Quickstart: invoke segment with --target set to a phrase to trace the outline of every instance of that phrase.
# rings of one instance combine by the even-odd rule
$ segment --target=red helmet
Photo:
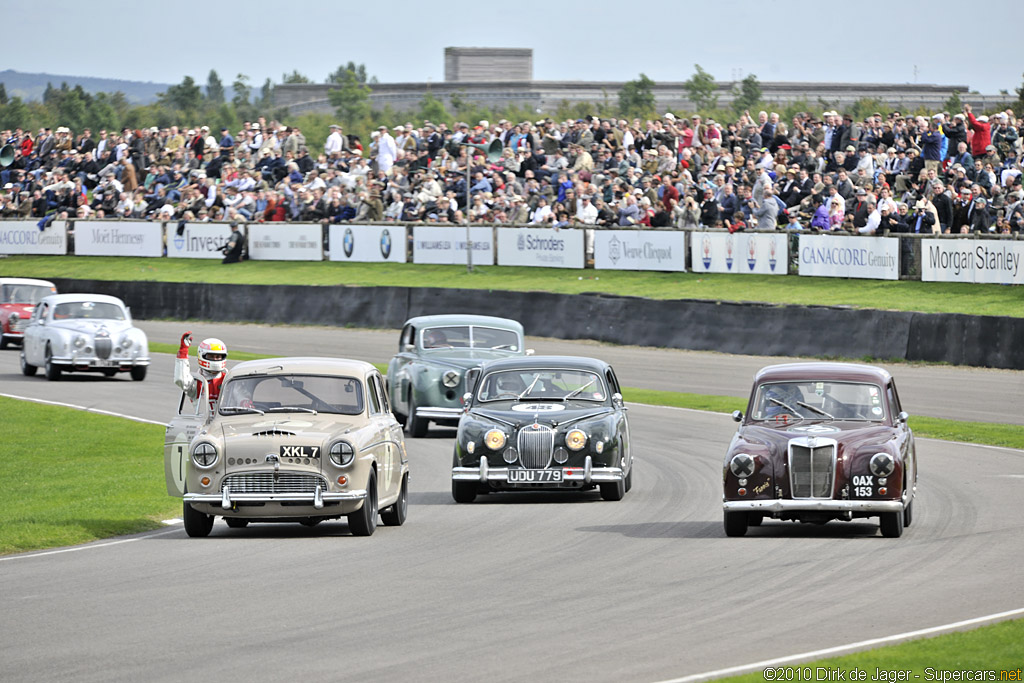
[[[224,371],[226,367],[227,349],[226,344],[220,340],[215,338],[207,338],[200,343],[198,348],[197,355],[199,367],[204,371],[211,374],[215,374]]]

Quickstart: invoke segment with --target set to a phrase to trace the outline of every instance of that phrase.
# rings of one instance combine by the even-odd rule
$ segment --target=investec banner
[[[178,234],[178,226],[176,222],[166,223],[166,244],[168,257],[189,258],[222,259],[224,255],[220,250],[227,242],[233,230],[227,223],[186,223],[181,235]]]
[[[614,230],[594,230],[594,269],[644,270],[663,271],[685,271],[685,232],[671,231]]]
[[[251,260],[301,261],[323,261],[323,229],[321,224],[254,223],[249,225],[248,251]]]
[[[746,274],[766,274],[785,275],[788,271],[788,235],[784,233],[756,233],[692,232],[690,235],[691,271],[700,273],[704,272]]]
[[[938,281],[1005,284],[1024,284],[1024,243],[1016,241],[1000,241],[969,239],[942,240],[938,239],[923,239],[921,245],[922,281]]]
[[[466,245],[466,226],[451,225],[449,226],[423,225],[413,227],[413,262],[419,264],[467,264]],[[473,246],[472,259],[473,263],[479,265],[494,265],[494,251],[493,230],[489,227],[470,228],[470,238]]]
[[[584,267],[584,242],[585,230],[573,228],[558,229],[552,228],[498,228],[498,265],[507,266],[529,266],[554,267],[580,269]]]
[[[76,255],[97,256],[122,256],[161,257],[163,253],[163,226],[160,222],[140,221],[104,221],[80,220],[75,222],[74,237]]]
[[[406,228],[402,226],[370,226],[356,225],[348,226],[331,224],[329,228],[329,261],[382,262],[406,262],[407,256]]]
[[[799,234],[799,276],[816,276],[895,280],[899,279],[899,239],[890,237],[823,235],[813,235]]]
[[[0,254],[38,254],[63,255],[67,253],[67,225],[65,221],[55,221],[48,227],[41,231],[38,227],[37,220],[24,221],[18,220],[11,221],[0,221]]]

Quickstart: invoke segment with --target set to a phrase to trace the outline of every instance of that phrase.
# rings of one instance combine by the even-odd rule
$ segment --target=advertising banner
[[[690,236],[691,270],[698,273],[770,274],[775,275],[784,275],[788,273],[789,245],[787,233],[725,232],[692,232]]]
[[[603,269],[667,271],[685,271],[685,232],[667,231],[623,230],[605,230],[595,229],[594,234],[594,269]]]
[[[304,223],[300,224],[278,223],[253,223],[248,225],[248,248],[249,258],[253,260],[298,261],[324,261],[323,248],[323,225]]]
[[[923,239],[921,246],[921,281],[961,282],[1005,284],[1024,284],[1024,243],[1017,241],[966,239]]]
[[[413,228],[413,262],[419,264],[467,264],[466,248],[466,226],[450,225],[446,226],[430,225],[418,225]],[[478,265],[494,265],[494,249],[493,230],[489,227],[470,228],[470,237],[473,245],[472,262]]]
[[[577,228],[498,228],[498,265],[507,266],[528,266],[582,269],[584,265],[584,244],[585,230]]]
[[[899,279],[899,238],[888,237],[826,235],[813,235],[799,234],[799,276],[815,276],[894,280]]]
[[[186,223],[183,227],[181,234],[178,234],[178,222],[170,222],[165,225],[166,237],[167,256],[174,258],[222,259],[224,255],[220,250],[227,243],[233,229],[227,223]],[[242,227],[240,231],[244,234],[246,228]]]
[[[407,250],[406,227],[397,225],[390,226],[342,225],[331,224],[329,228],[329,261],[382,262],[407,262]]]
[[[6,220],[0,222],[0,254],[34,254],[65,255],[67,251],[67,222],[55,220],[51,225],[41,231],[38,227],[38,220]]]
[[[160,222],[140,221],[108,221],[80,220],[75,222],[74,234],[75,254],[89,256],[112,256],[161,257],[163,253],[163,226]]]

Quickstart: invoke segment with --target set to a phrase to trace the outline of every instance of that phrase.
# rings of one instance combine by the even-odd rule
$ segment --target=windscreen
[[[351,415],[361,414],[364,408],[362,383],[355,378],[317,375],[275,375],[271,376],[246,376],[231,379],[224,388],[219,401],[220,414],[235,414],[246,411],[259,412],[283,412],[331,413]]]
[[[54,320],[71,319],[91,319],[126,320],[125,311],[117,304],[106,302],[82,301],[84,302],[69,302],[57,304],[53,315]]]
[[[551,370],[520,369],[500,371],[488,373],[482,380],[477,396],[478,400],[485,401],[516,399],[523,400],[573,400],[604,401],[607,397],[606,388],[600,376],[589,371],[553,369]]]
[[[757,420],[764,420],[786,415],[796,418],[882,421],[885,417],[885,409],[881,389],[875,384],[827,381],[769,382],[758,387],[750,418]]]
[[[0,287],[0,302],[5,303],[32,304],[38,304],[42,298],[55,292],[55,288],[45,286],[26,284],[5,284]]]

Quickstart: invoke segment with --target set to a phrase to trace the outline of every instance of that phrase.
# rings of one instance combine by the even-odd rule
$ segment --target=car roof
[[[108,295],[85,293],[65,293],[63,294],[54,294],[44,297],[41,302],[48,302],[51,304],[58,304],[72,302],[88,301],[113,303],[123,307],[126,305],[120,298]]]
[[[891,378],[890,372],[878,367],[862,364],[831,362],[803,362],[772,365],[761,369],[755,376],[755,383],[794,380],[823,380],[864,382],[886,384]]]
[[[524,356],[499,359],[486,362],[481,367],[482,373],[500,370],[515,369],[559,369],[592,371],[601,374],[611,367],[604,361],[592,358],[572,356]]]
[[[35,285],[40,286],[55,287],[54,283],[45,280],[29,278],[7,277],[0,277],[0,285],[16,284],[19,285]]]
[[[459,314],[438,314],[440,315],[417,316],[406,321],[405,325],[412,325],[418,328],[425,326],[470,325],[494,327],[514,330],[522,334],[523,330],[522,324],[515,320],[492,316]]]
[[[356,360],[328,357],[282,357],[276,358],[254,360],[241,362],[231,368],[231,376],[255,374],[325,374],[364,377],[370,372],[376,372],[376,367],[367,362]]]

